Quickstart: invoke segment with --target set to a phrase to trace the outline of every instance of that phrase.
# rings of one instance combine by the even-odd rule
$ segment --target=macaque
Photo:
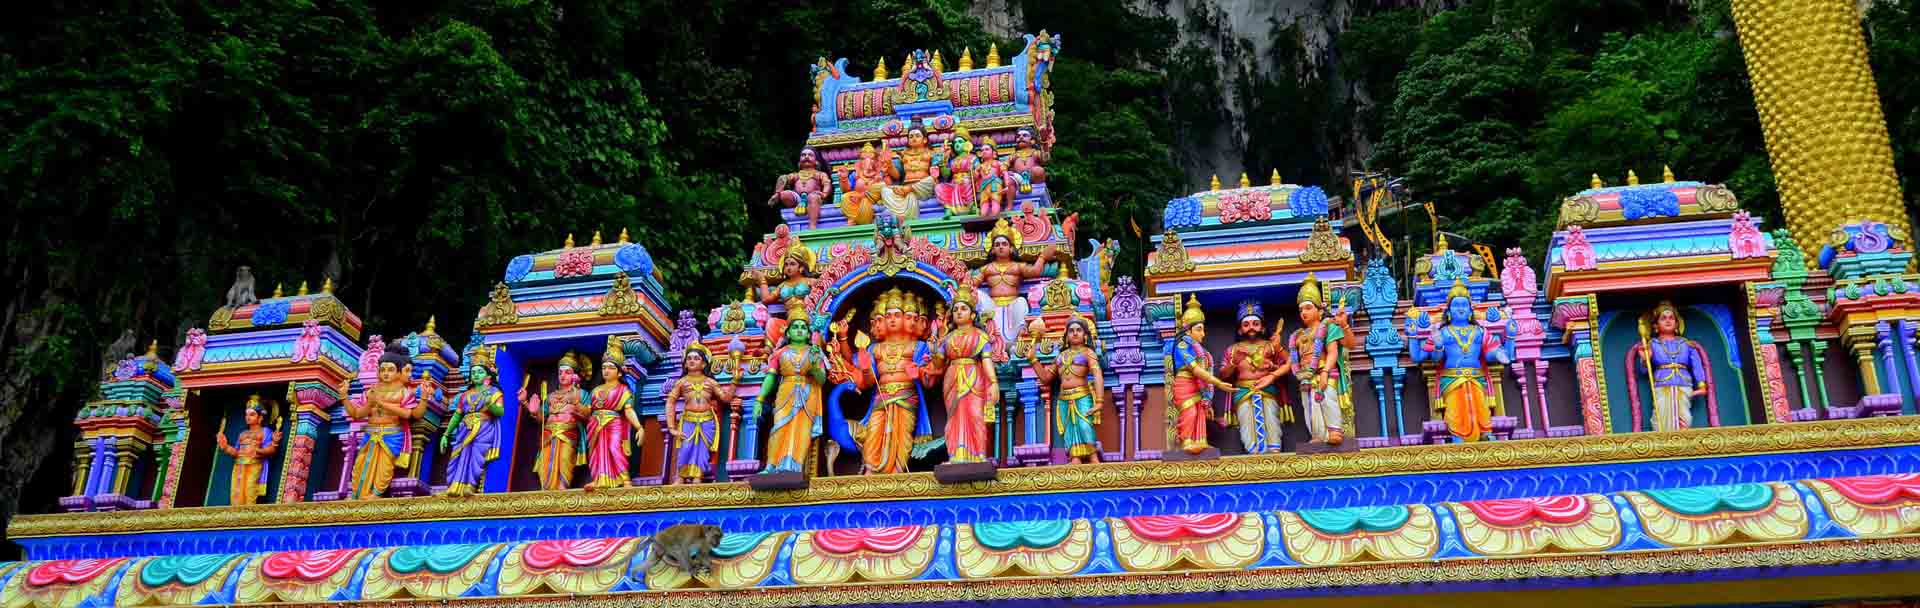
[[[722,528],[712,525],[682,523],[671,526],[642,541],[643,545],[652,545],[652,550],[639,572],[648,572],[658,563],[663,561],[671,567],[677,568],[691,576],[700,573],[711,572],[713,553],[720,543],[723,535]]]
[[[236,271],[234,283],[230,287],[226,294],[226,307],[231,308],[257,303],[258,300],[254,285],[254,278],[251,274],[249,266],[239,266]]]

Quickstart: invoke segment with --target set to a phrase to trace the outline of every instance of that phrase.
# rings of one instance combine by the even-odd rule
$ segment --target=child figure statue
[[[251,396],[245,405],[243,413],[247,427],[237,438],[237,446],[230,443],[226,436],[224,421],[217,437],[219,449],[233,459],[232,471],[229,492],[229,505],[254,505],[268,490],[268,461],[277,451],[280,439],[274,434],[272,421],[269,417],[269,408],[258,394]]]

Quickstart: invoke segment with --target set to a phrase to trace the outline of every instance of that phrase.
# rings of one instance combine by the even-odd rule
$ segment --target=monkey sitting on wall
[[[640,569],[641,574],[647,572],[663,560],[671,567],[677,568],[691,576],[702,573],[711,572],[713,553],[720,543],[724,532],[717,526],[698,524],[675,524],[642,541],[642,546],[651,545],[652,549],[647,560]]]
[[[227,292],[225,307],[232,308],[257,303],[258,299],[255,290],[253,277],[248,266],[239,266],[236,271],[235,280]]]

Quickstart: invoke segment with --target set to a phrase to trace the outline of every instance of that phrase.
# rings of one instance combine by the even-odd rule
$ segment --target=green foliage
[[[1896,172],[1900,177],[1909,218],[1920,214],[1920,192],[1913,178],[1920,173],[1920,8],[1911,3],[1875,2],[1868,10],[1864,24],[1869,38],[1869,57],[1890,131]]]

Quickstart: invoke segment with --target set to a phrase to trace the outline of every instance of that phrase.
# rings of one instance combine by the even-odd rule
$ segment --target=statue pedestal
[[[315,493],[312,498],[312,502],[327,502],[344,500],[349,493],[340,491],[324,491]]]
[[[1901,414],[1902,400],[1900,394],[1882,394],[1863,397],[1857,404],[1857,408],[1860,412],[1860,417],[1873,417],[1896,416]]]
[[[1331,445],[1317,441],[1310,441],[1299,445],[1296,449],[1296,454],[1305,455],[1311,454],[1356,452],[1362,449],[1357,442],[1349,438],[1336,445]]]
[[[1016,446],[1014,450],[1015,458],[1021,466],[1041,466],[1053,464],[1053,451],[1050,445],[1043,444],[1028,444]]]
[[[82,512],[90,510],[92,505],[92,500],[90,496],[77,495],[75,496],[67,496],[59,498],[58,502],[62,509],[69,512]]]
[[[761,462],[756,459],[735,459],[729,460],[726,464],[726,469],[730,478],[744,477],[754,475],[761,467]]]
[[[936,466],[934,470],[934,475],[937,481],[943,484],[950,484],[992,480],[997,478],[997,467],[989,461],[962,463],[943,463]]]
[[[1392,447],[1392,438],[1388,437],[1362,437],[1357,439],[1357,443],[1363,448],[1369,448]]]
[[[1792,421],[1797,422],[1801,422],[1816,421],[1821,419],[1821,409],[1814,407],[1805,407],[1791,412]]]
[[[1549,427],[1546,433],[1547,438],[1577,437],[1585,435],[1585,428],[1580,425],[1570,425],[1568,426],[1555,426]]]
[[[1445,421],[1436,420],[1423,422],[1422,443],[1430,445],[1443,445],[1451,442],[1452,436]]]
[[[781,471],[755,474],[746,477],[748,485],[751,489],[758,491],[769,491],[803,489],[808,487],[809,481],[804,473],[796,471]],[[936,478],[938,473],[936,468]]]
[[[1408,434],[1399,436],[1396,445],[1403,446],[1421,445],[1425,443],[1425,439],[1423,435],[1417,434]]]
[[[1518,425],[1518,418],[1510,416],[1496,416],[1491,418],[1491,434],[1494,440],[1509,440],[1514,439],[1515,430]]]
[[[401,478],[397,477],[391,480],[386,496],[396,498],[426,496],[429,489],[417,478]]]
[[[1221,456],[1217,447],[1210,446],[1198,453],[1190,453],[1182,449],[1169,450],[1162,453],[1161,460],[1169,462],[1204,460],[1216,460]]]

